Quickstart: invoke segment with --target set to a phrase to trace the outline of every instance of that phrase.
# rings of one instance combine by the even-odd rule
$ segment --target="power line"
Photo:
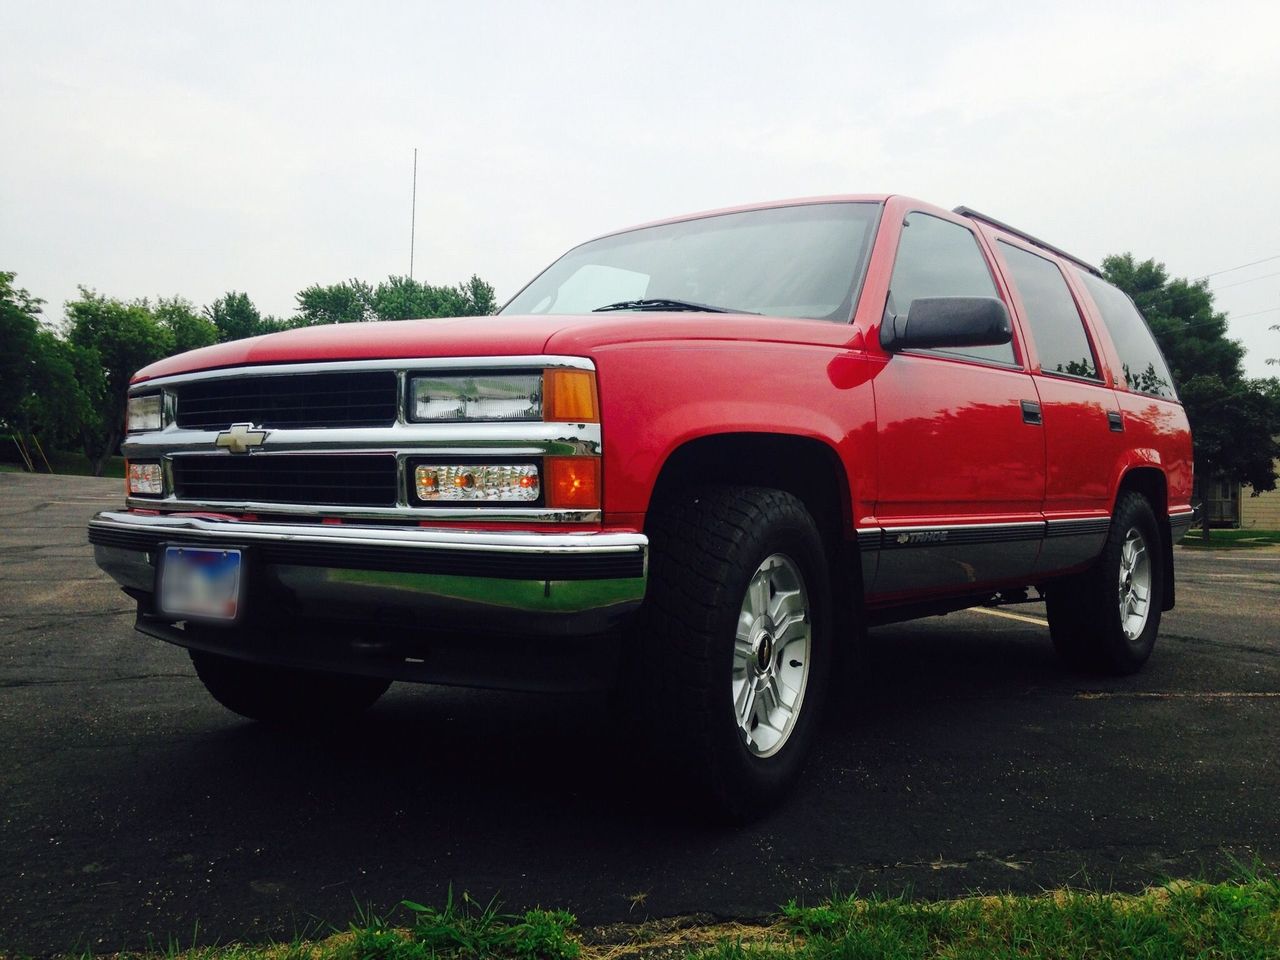
[[[1250,283],[1260,280],[1276,277],[1280,277],[1280,272],[1275,272],[1228,284],[1215,288],[1215,292]]]
[[[1245,314],[1233,315],[1229,315],[1229,319],[1233,320],[1246,318],[1274,312],[1280,311],[1280,307],[1273,307]]]
[[[1212,272],[1195,278],[1197,280],[1201,280],[1226,273],[1232,272],[1275,260],[1280,259],[1280,254],[1276,254],[1252,262],[1239,265]]]

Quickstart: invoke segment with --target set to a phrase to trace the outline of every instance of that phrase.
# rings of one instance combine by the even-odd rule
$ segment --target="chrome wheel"
[[[1119,608],[1121,625],[1126,638],[1130,641],[1136,640],[1143,632],[1148,621],[1151,593],[1151,563],[1146,542],[1137,527],[1130,527],[1126,534],[1121,548],[1119,568]]]
[[[809,600],[804,581],[796,563],[783,554],[772,554],[761,563],[750,580],[740,608],[732,664],[732,688],[735,717],[741,738],[752,754],[766,758],[781,749],[795,727],[802,706],[809,675],[812,634]]]

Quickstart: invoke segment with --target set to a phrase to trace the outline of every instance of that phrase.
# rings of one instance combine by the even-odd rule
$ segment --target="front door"
[[[879,483],[876,517],[881,528],[879,565],[868,595],[881,602],[968,591],[1028,578],[1034,567],[1044,531],[1042,505],[1045,489],[1045,442],[1036,387],[1025,365],[1016,327],[1014,344],[892,354],[873,381],[877,414]],[[966,224],[920,211],[906,215],[890,284],[887,311],[907,311],[912,300],[923,297],[982,296],[1009,299],[997,282],[977,237]]]

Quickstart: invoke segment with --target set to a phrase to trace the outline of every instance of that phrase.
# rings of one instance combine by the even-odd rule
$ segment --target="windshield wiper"
[[[629,310],[648,311],[698,312],[729,313],[752,313],[748,311],[736,310],[697,302],[665,298],[651,298],[647,299],[625,300],[594,308],[592,312],[604,312]]]

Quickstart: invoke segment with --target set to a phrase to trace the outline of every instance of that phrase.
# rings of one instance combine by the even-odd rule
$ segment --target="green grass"
[[[495,903],[451,896],[438,908],[405,901],[393,922],[364,911],[349,928],[322,939],[261,946],[238,945],[182,948],[172,942],[169,948],[130,956],[147,960],[513,960],[610,960],[627,957],[693,960],[935,960],[1054,958],[1274,958],[1280,955],[1280,879],[1248,873],[1242,881],[1213,884],[1175,882],[1134,895],[1066,890],[1031,896],[977,896],[945,901],[918,900],[908,897],[834,898],[810,907],[791,902],[772,923],[749,926],[729,923],[702,925],[672,921],[580,931],[569,912],[536,909],[515,915],[502,913]]]
[[[1280,531],[1249,529],[1212,529],[1206,542],[1201,529],[1195,529],[1187,533],[1181,542],[1183,546],[1201,549],[1239,549],[1280,545]]]

